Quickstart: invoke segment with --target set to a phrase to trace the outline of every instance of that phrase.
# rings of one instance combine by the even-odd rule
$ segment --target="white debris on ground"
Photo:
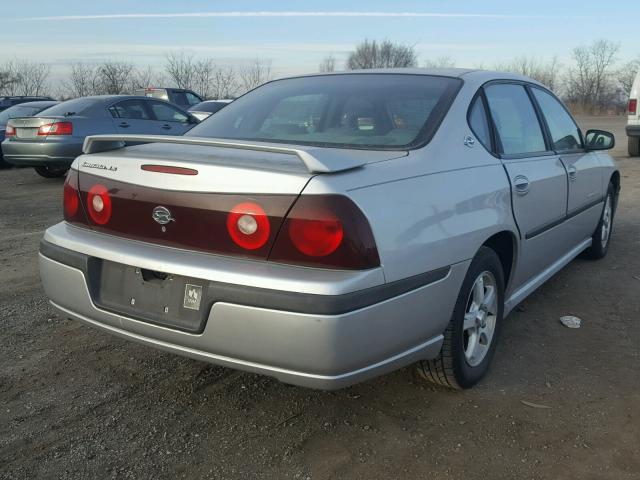
[[[563,316],[561,317],[560,318],[560,322],[565,326],[569,328],[573,328],[575,329],[580,328],[581,324],[581,319],[575,316]]]

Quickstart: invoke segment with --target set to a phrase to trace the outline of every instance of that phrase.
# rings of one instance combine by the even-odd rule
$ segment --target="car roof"
[[[383,68],[377,69],[349,70],[332,72],[298,75],[286,78],[300,78],[317,76],[334,75],[369,74],[391,74],[420,75],[441,76],[455,78],[459,78],[472,83],[483,83],[493,80],[509,80],[524,81],[541,85],[540,83],[533,79],[516,73],[476,69],[456,68]]]
[[[55,105],[59,103],[61,103],[60,102],[53,100],[41,100],[39,101],[25,102],[15,105],[17,107],[46,107]]]

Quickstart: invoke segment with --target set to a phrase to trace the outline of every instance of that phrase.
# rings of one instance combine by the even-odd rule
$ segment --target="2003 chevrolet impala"
[[[54,306],[67,316],[140,343],[221,365],[269,375],[292,384],[328,389],[346,386],[414,362],[427,379],[455,388],[469,388],[485,375],[493,356],[504,315],[580,253],[599,259],[607,253],[621,178],[607,150],[615,141],[609,132],[590,130],[584,135],[555,95],[531,79],[507,73],[455,70],[388,70],[306,76],[273,81],[250,92],[181,137],[108,135],[87,138],[82,156],[75,160],[64,187],[64,221],[48,229],[40,247],[40,266],[44,287]]]

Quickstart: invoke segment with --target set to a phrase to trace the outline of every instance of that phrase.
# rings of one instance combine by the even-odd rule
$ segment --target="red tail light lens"
[[[270,223],[266,213],[262,207],[256,203],[252,202],[245,202],[234,206],[227,216],[227,229],[230,236],[237,245],[248,250],[255,250],[263,247],[269,238],[270,232]]]
[[[111,217],[112,211],[112,205],[110,196],[107,188],[103,185],[97,184],[90,189],[87,195],[87,208],[90,217],[96,224],[101,225],[107,224]]]
[[[271,261],[329,268],[350,269],[364,269],[378,267],[380,263],[373,235],[368,222],[361,210],[348,198],[338,195],[301,195],[288,214],[277,238],[269,259]]]
[[[631,115],[635,115],[637,114],[637,110],[638,100],[636,99],[630,99],[628,105],[628,114]]]
[[[65,182],[63,190],[63,207],[65,220],[70,221],[76,220],[79,208],[79,194],[77,180],[77,172],[74,170],[69,170]]]
[[[316,209],[304,212],[304,218],[293,218],[289,224],[289,235],[292,242],[298,251],[306,255],[313,257],[324,257],[331,254],[340,246],[344,236],[344,230],[341,222],[334,213],[326,209]]]
[[[72,135],[73,131],[73,124],[70,122],[57,122],[55,123],[45,124],[40,126],[38,130],[37,135],[41,136],[58,135]]]
[[[16,136],[16,128],[9,124],[6,127],[5,134],[5,138],[12,137]]]

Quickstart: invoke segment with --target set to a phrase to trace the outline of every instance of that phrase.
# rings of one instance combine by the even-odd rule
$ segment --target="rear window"
[[[459,79],[446,77],[399,74],[343,74],[288,79],[271,82],[234,101],[206,121],[193,128],[185,135],[334,147],[384,149],[410,148],[429,140],[445,114],[461,83]]]
[[[0,112],[0,125],[3,125],[7,123],[9,119],[13,118],[24,117],[29,117],[34,115],[40,111],[42,107],[33,107],[17,105]]]
[[[80,115],[84,113],[89,109],[95,105],[96,101],[95,99],[87,98],[79,98],[77,99],[69,100],[58,104],[42,111],[41,116],[65,116]]]

